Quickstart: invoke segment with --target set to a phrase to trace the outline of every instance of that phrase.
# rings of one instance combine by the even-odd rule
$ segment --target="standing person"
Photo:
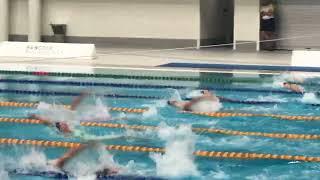
[[[272,0],[264,0],[261,2],[260,17],[260,40],[265,42],[262,42],[261,44],[261,48],[265,50],[274,50],[276,47],[276,43],[275,41],[271,41],[275,39],[275,8],[274,4]]]

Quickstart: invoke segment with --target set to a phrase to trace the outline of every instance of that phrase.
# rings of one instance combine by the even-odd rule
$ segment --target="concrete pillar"
[[[9,0],[0,0],[0,42],[3,41],[8,41],[9,35]]]
[[[29,0],[29,26],[28,41],[31,42],[40,42],[41,40],[41,4],[41,0]]]

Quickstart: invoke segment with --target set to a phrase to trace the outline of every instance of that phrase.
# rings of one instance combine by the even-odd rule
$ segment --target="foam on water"
[[[49,104],[44,102],[40,102],[37,107],[37,111],[38,110],[40,115],[52,121],[53,122],[65,122],[69,124],[69,125],[73,125],[73,126],[78,124],[80,123],[76,121],[76,116],[75,112],[68,109],[60,105],[53,104]]]
[[[239,108],[235,107],[230,107],[224,110],[229,111],[242,111],[255,113],[264,112],[278,112],[282,111],[282,108],[280,107],[276,104],[275,105],[266,107],[264,106],[244,106]]]
[[[1,180],[9,180],[10,179],[8,173],[8,172],[1,168],[0,169],[0,174]]]
[[[110,120],[111,118],[111,116],[108,109],[108,106],[103,104],[102,100],[99,98],[97,98],[95,103],[94,105],[90,105],[80,106],[77,110],[77,114],[76,119],[83,121],[89,121],[106,120]]]
[[[229,179],[231,178],[230,175],[227,174],[223,171],[219,169],[216,171],[210,171],[209,176],[208,174],[205,178],[204,176],[204,179]]]
[[[148,165],[144,163],[138,163],[133,160],[130,160],[125,167],[125,172],[124,170],[123,174],[132,175],[149,176],[151,176],[155,174],[156,173],[155,170]]]
[[[281,82],[289,81],[293,82],[302,83],[306,80],[305,79],[311,78],[315,77],[309,73],[300,72],[302,73],[296,72],[285,72],[287,73],[283,73],[279,76],[274,76],[274,81],[283,81]]]
[[[173,92],[170,98],[170,100],[182,101],[180,100],[182,100],[181,95],[178,90],[174,89],[169,89]]]
[[[80,128],[75,128],[73,131],[73,136],[79,138],[84,141],[95,140],[109,140],[116,139],[124,136],[120,135],[114,134],[103,135],[99,135],[91,134],[85,131],[83,128],[79,127]]]
[[[305,93],[302,98],[301,101],[302,103],[309,104],[320,104],[320,101],[314,93]]]
[[[145,140],[143,141],[148,141],[154,139],[156,139],[156,135],[155,131],[154,131],[150,129],[148,129],[144,131],[136,131],[128,129],[126,129],[125,133],[125,137],[129,137],[133,139],[132,140],[136,139]]]
[[[21,157],[19,165],[21,169],[37,170],[41,171],[45,171],[49,170],[49,168],[47,164],[48,161],[44,153],[36,150],[34,149],[32,149],[29,153]]]
[[[165,148],[167,153],[163,154],[151,154],[150,157],[156,164],[157,175],[161,176],[170,177],[198,176],[200,174],[197,169],[197,167],[194,161],[193,154],[195,143],[196,136],[193,133],[190,126],[181,125],[178,128],[170,127],[162,123],[158,131],[158,137],[166,142]]]
[[[88,149],[81,152],[82,155],[72,159],[64,166],[64,169],[71,174],[77,177],[84,178],[89,178],[94,177],[95,172],[96,172],[105,168],[112,168],[120,166],[116,164],[113,159],[112,155],[111,155],[105,150],[104,145],[95,145]]]
[[[148,111],[147,111],[142,114],[142,116],[145,120],[147,118],[151,118],[160,119],[161,117],[162,116],[158,113],[159,109],[160,109],[167,106],[167,101],[165,100],[157,100],[159,101],[155,101],[151,104],[145,104],[141,106],[144,107],[148,108]]]
[[[198,97],[203,95],[200,90],[193,90],[188,93],[186,95],[187,98],[191,98]]]
[[[247,98],[246,100],[262,101],[266,101],[279,102],[285,102],[289,101],[285,98],[283,98],[279,95],[269,95],[265,96],[259,95],[258,97],[252,98]]]
[[[271,142],[270,141],[269,139],[264,139],[258,140],[252,137],[246,136],[228,136],[220,138],[215,138],[202,136],[201,140],[197,142],[204,145],[212,147],[238,147],[245,148],[250,146],[252,148],[261,147]]]
[[[5,163],[6,161],[4,157],[3,159],[3,155],[1,155],[0,168],[0,174],[1,180],[8,180],[10,179],[8,173],[5,169],[6,167]]]

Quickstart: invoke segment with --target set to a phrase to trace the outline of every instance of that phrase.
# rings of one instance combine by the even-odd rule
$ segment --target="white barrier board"
[[[82,44],[60,43],[54,43],[34,42],[0,42],[0,57],[16,57],[39,58],[57,58],[55,59],[63,58],[86,59],[93,59],[96,57],[95,44]]]
[[[294,50],[292,53],[291,67],[292,66],[296,66],[313,67],[320,67],[320,51],[310,50]]]

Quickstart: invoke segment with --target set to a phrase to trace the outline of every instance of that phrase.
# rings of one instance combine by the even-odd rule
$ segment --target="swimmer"
[[[58,131],[66,135],[73,133],[68,123],[64,122],[62,122],[58,120],[58,122],[55,122],[51,120],[47,117],[46,117],[39,115],[35,114],[31,114],[30,117],[34,119],[37,119],[42,121],[44,125],[52,126],[56,128],[57,128]],[[80,104],[83,99],[88,96],[88,93],[86,92],[82,92],[78,97],[74,99],[71,105],[70,109],[70,113],[73,113]]]
[[[203,90],[202,92],[201,90],[202,96],[194,98],[189,101],[168,101],[168,104],[175,107],[179,108],[184,111],[203,112],[213,112],[218,110],[221,106],[220,102],[218,97],[213,94],[212,94],[207,90]]]
[[[283,87],[297,93],[305,94],[303,93],[305,92],[303,87],[297,84],[285,82],[283,83]]]
[[[31,117],[29,118],[37,119],[42,121],[44,125],[51,126],[57,128],[58,131],[66,135],[71,134],[72,132],[72,131],[67,123],[63,122],[53,122],[50,120],[46,118],[39,115],[33,114],[29,116]]]
[[[68,151],[61,157],[55,160],[51,161],[51,164],[58,168],[64,172],[65,172],[65,166],[68,162],[74,158],[79,155],[85,150],[93,146],[95,146],[96,145],[89,142],[89,144],[85,144],[78,146],[80,147],[72,148]],[[102,169],[95,172],[95,174],[97,178],[107,176],[118,174],[119,170],[119,169],[116,168],[104,167]],[[94,143],[96,143],[95,141]]]

